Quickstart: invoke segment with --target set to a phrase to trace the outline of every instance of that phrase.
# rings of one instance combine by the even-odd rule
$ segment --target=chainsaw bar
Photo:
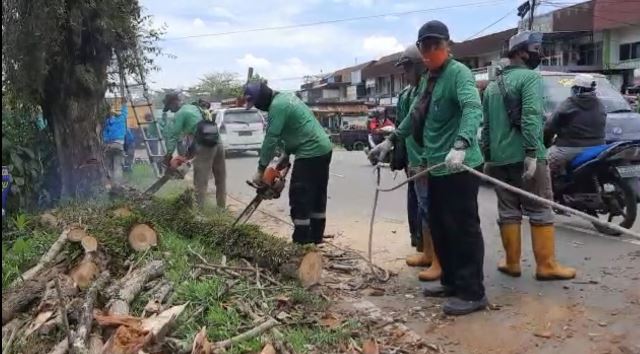
[[[253,199],[245,208],[232,224],[232,227],[236,226],[239,223],[243,224],[247,222],[263,200],[263,197],[259,194],[253,198]]]

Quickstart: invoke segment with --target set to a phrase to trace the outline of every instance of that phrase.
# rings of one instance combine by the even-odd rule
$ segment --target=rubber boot
[[[503,273],[515,277],[521,276],[520,258],[521,258],[521,223],[512,223],[510,224],[506,224],[500,225],[500,230],[502,242],[506,255],[505,259],[501,260],[498,265],[498,270]]]
[[[555,238],[553,225],[531,225],[532,241],[533,249],[537,265],[536,272],[536,280],[564,280],[574,278],[576,274],[576,269],[558,264],[555,259]]]
[[[426,257],[427,258],[432,260],[430,267],[418,273],[419,280],[424,281],[432,281],[440,279],[442,271],[439,261],[434,249],[432,240],[430,232],[426,231],[423,235],[424,252]],[[430,255],[425,253],[430,252]]]
[[[415,247],[419,253],[406,257],[406,264],[411,267],[427,267],[431,265],[433,257],[433,245],[431,241],[430,243],[431,238],[430,234],[427,228],[423,226],[422,231],[422,239],[418,243],[418,247]],[[425,241],[429,240],[429,242]]]

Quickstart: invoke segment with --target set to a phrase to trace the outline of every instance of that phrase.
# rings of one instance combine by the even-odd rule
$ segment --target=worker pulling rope
[[[565,212],[612,230],[631,237],[640,240],[640,234],[631,230],[623,228],[618,225],[601,220],[593,216],[547,199],[541,197],[513,186],[485,174],[467,166],[463,166],[464,169],[483,180],[510,191],[524,197],[545,205]],[[434,169],[444,166],[444,162],[430,167],[411,177],[399,184],[390,188],[376,188],[376,198],[373,204],[377,203],[377,192],[388,192],[396,190],[410,182],[424,176]]]

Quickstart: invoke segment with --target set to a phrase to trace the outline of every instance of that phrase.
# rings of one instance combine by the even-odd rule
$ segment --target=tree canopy
[[[202,98],[212,101],[218,101],[229,98],[239,97],[242,93],[243,86],[245,83],[237,73],[222,71],[224,72],[216,72],[205,75],[204,77],[200,79],[199,83],[189,89],[188,92],[198,98]],[[250,81],[255,82],[268,81],[258,73],[254,73]]]

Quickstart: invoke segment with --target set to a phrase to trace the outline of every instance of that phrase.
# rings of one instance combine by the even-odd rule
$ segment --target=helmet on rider
[[[572,87],[572,92],[574,95],[578,95],[586,93],[594,93],[596,86],[596,82],[594,76],[589,74],[577,74],[574,80],[574,84]]]
[[[252,82],[245,85],[243,94],[245,102],[245,108],[249,109],[255,106],[257,108],[263,111],[268,111],[272,101],[274,94],[273,90],[267,86],[267,84],[263,82]]]

